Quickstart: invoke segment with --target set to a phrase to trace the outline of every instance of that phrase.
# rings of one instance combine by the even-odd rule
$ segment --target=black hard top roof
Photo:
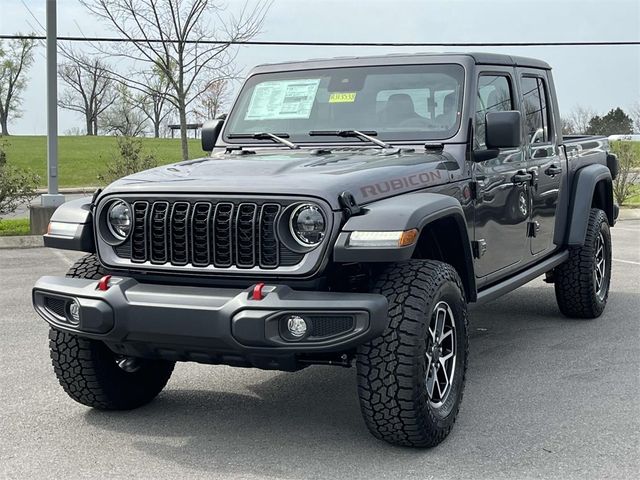
[[[325,68],[366,65],[388,65],[406,63],[414,64],[425,63],[441,63],[445,61],[453,61],[470,60],[478,65],[501,65],[537,68],[551,70],[550,65],[543,61],[531,58],[501,54],[477,52],[464,53],[456,52],[449,53],[426,53],[404,54],[393,54],[374,56],[356,56],[315,59],[259,65],[255,68],[254,73],[267,71],[315,68]]]

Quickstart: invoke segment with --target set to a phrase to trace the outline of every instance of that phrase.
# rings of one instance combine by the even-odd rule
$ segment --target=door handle
[[[533,174],[528,172],[522,171],[518,171],[512,178],[512,182],[515,184],[521,184],[530,183],[533,179]]]
[[[548,176],[549,176],[553,177],[562,173],[563,169],[560,167],[556,165],[551,165],[543,172]]]

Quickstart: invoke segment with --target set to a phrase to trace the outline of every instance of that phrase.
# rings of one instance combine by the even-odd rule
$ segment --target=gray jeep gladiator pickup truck
[[[426,54],[319,60],[258,66],[249,74],[227,118],[207,122],[201,136],[205,158],[163,166],[123,178],[87,199],[68,202],[55,212],[44,240],[46,246],[87,252],[64,277],[42,276],[33,289],[34,308],[50,325],[50,349],[55,373],[67,394],[80,403],[99,409],[132,409],[151,401],[166,385],[177,360],[291,371],[313,365],[355,366],[362,413],[371,434],[390,443],[420,447],[441,443],[453,426],[462,398],[468,358],[467,304],[492,300],[543,274],[553,286],[561,313],[573,318],[596,318],[604,311],[612,274],[610,229],[619,213],[611,192],[618,165],[605,137],[563,137],[550,66],[542,61],[502,54]]]

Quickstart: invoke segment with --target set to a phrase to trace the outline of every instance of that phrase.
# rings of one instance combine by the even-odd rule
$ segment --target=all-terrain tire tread
[[[557,303],[561,312],[568,317],[589,319],[599,317],[604,309],[608,296],[608,290],[602,302],[598,301],[593,283],[593,273],[596,241],[603,223],[607,225],[606,232],[609,237],[607,216],[603,210],[592,208],[590,212],[584,246],[570,247],[568,260],[554,269],[554,284]],[[610,258],[607,258],[608,267],[610,270]],[[610,243],[610,237],[606,241]]]
[[[375,437],[396,444],[416,447],[435,446],[445,438],[453,426],[453,421],[438,429],[430,428],[426,423],[420,407],[426,401],[426,391],[417,387],[416,377],[419,367],[415,352],[420,342],[424,342],[423,333],[428,326],[424,324],[427,305],[443,282],[450,281],[456,284],[465,303],[464,289],[457,273],[450,265],[437,261],[412,260],[390,266],[377,280],[374,291],[387,297],[390,306],[389,315],[389,324],[383,334],[358,349],[358,390],[362,413],[368,428]],[[464,388],[468,353],[468,342],[464,340],[464,364],[462,368],[462,392]],[[455,421],[463,393],[452,414]],[[432,416],[428,421],[432,426],[440,421]],[[466,335],[467,316],[465,307],[464,322]]]
[[[99,279],[106,274],[106,273],[95,254],[89,254],[82,257],[71,266],[66,275],[67,277],[91,279]]]

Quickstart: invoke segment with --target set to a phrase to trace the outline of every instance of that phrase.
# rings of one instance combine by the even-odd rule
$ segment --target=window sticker
[[[263,82],[255,86],[244,120],[304,119],[309,119],[312,108],[321,79],[302,79],[298,80],[287,80]]]
[[[335,92],[330,94],[329,99],[329,103],[351,103],[355,102],[357,92]]]

